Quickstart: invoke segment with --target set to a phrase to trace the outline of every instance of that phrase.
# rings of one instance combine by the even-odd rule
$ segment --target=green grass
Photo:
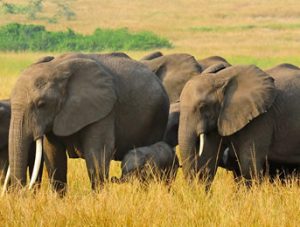
[[[26,25],[15,23],[13,23],[0,27],[0,51],[92,51],[115,50],[146,50],[155,48],[172,47],[171,43],[165,39],[157,36],[153,33],[148,31],[134,33],[130,32],[125,28],[115,29],[102,29],[98,28],[90,35],[84,35],[77,33],[70,29],[63,32],[51,32],[46,30],[44,26],[38,25]]]

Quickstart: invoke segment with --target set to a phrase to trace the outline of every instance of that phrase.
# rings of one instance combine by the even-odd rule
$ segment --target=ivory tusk
[[[199,153],[199,157],[201,157],[202,152],[203,154],[204,142],[204,138],[205,134],[203,133],[200,134],[200,138]]]
[[[32,188],[37,178],[39,171],[41,163],[42,153],[42,138],[40,138],[36,140],[36,150],[34,166],[32,174],[30,181],[29,188],[30,189]]]
[[[224,151],[223,155],[222,160],[225,165],[227,165],[228,160],[229,156],[229,149],[227,146],[226,149]]]
[[[3,197],[7,189],[8,183],[10,176],[10,166],[8,166],[8,167],[4,183],[2,192],[1,197]]]

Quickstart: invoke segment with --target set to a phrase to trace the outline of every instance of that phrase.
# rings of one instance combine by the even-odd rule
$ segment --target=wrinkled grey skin
[[[11,110],[10,101],[8,100],[0,100],[0,179],[1,183],[3,183],[5,178],[8,167],[8,141],[9,127],[11,115]],[[30,177],[33,169],[34,160],[35,156],[35,146],[34,142],[31,146],[29,153],[29,158],[27,166],[29,167]],[[37,179],[37,180],[38,185],[41,181],[42,177],[43,166],[43,162],[42,160],[41,168]]]
[[[213,65],[220,64],[222,64],[226,66],[227,67],[231,66],[230,63],[227,62],[227,60],[219,56],[212,56],[199,60],[198,61],[198,62],[200,65],[202,69],[202,71],[206,70],[208,68]]]
[[[168,94],[171,103],[178,101],[182,90],[185,84],[192,78],[200,75],[203,71],[209,67],[218,63],[223,63],[226,67],[230,65],[226,60],[220,57],[216,56],[209,57],[198,61],[192,56],[188,54],[174,54],[164,55],[160,56],[161,52],[154,52],[143,58],[145,60],[141,60],[141,62],[149,67],[159,78],[162,82]]]
[[[158,78],[146,67],[142,64],[123,56],[112,54],[73,54],[62,55],[55,58],[47,57],[40,60],[26,69],[19,78],[11,94],[12,113],[9,136],[9,160],[11,168],[12,186],[26,185],[26,164],[28,157],[29,143],[45,135],[44,144],[45,162],[53,188],[62,194],[66,191],[67,175],[67,161],[66,150],[85,158],[88,172],[93,189],[101,186],[108,177],[110,163],[111,159],[122,160],[128,151],[134,147],[147,146],[161,140],[166,126],[169,108],[169,103],[167,95]]]
[[[142,57],[140,60],[141,61],[146,60],[150,60],[163,56],[163,55],[160,51],[156,51],[154,52],[153,52],[147,55]]]
[[[164,142],[159,142],[150,146],[135,148],[131,150],[127,153],[122,161],[121,167],[122,169],[122,175],[120,179],[112,178],[112,182],[120,183],[128,181],[131,177],[136,177],[142,182],[146,182],[150,179],[154,178],[158,180],[162,180],[169,184],[175,179],[179,165],[179,162],[175,152],[169,145]]]
[[[300,69],[279,66],[279,69],[265,72],[254,66],[234,66],[189,81],[184,88],[180,98],[180,109],[179,142],[183,164],[183,170],[185,177],[189,179],[198,173],[201,179],[205,178],[209,183],[213,180],[219,160],[225,149],[229,144],[231,158],[235,156],[231,153],[236,153],[239,164],[241,176],[248,180],[256,176],[260,179],[264,171],[266,160],[286,165],[300,165],[300,145],[298,137],[300,130],[300,109],[298,103],[300,96]],[[201,133],[205,134],[204,150],[200,158],[198,157],[199,137]]]

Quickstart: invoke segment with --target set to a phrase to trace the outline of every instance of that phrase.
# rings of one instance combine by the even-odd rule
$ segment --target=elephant
[[[70,53],[54,57],[46,57],[33,64],[23,71],[12,90],[11,97],[12,114],[9,135],[9,160],[11,171],[11,182],[15,189],[26,184],[26,176],[25,165],[28,155],[29,144],[34,140],[37,145],[37,154],[41,154],[42,144],[45,162],[52,188],[61,195],[65,195],[67,183],[67,159],[66,150],[72,150],[85,160],[92,189],[100,189],[108,178],[110,162],[112,159],[121,161],[128,151],[134,147],[147,146],[156,142],[161,141],[167,122],[169,107],[168,97],[160,81],[146,66],[123,55],[107,54],[92,54]]]
[[[300,165],[284,164],[269,160],[264,167],[264,174],[269,177],[270,182],[272,182],[278,178],[284,183],[290,176],[295,175],[300,175]],[[180,113],[180,102],[170,104],[169,116],[167,126],[164,137],[164,141],[169,145],[173,147],[177,146],[178,142],[178,133]],[[223,144],[223,150],[224,148],[223,154],[219,159],[217,165],[227,170],[232,172],[235,180],[239,180],[241,175],[238,162],[233,151],[228,148],[226,149]]]
[[[280,66],[275,69],[264,71],[253,65],[236,65],[194,78],[185,85],[180,98],[179,144],[181,152],[183,170],[185,178],[189,180],[196,177],[201,180],[206,180],[208,188],[213,180],[219,161],[228,146],[232,157],[236,157],[240,173],[247,185],[251,185],[253,179],[261,180],[267,161],[284,165],[300,165],[300,145],[298,137],[300,130],[300,109],[298,102],[300,95],[300,70],[296,67],[290,67]]]
[[[220,57],[216,56],[211,57],[198,61],[191,55],[182,53],[165,55],[160,56],[155,52],[143,58],[147,60],[141,60],[141,62],[149,67],[158,77],[162,82],[166,90],[170,100],[171,104],[179,100],[180,95],[185,84],[192,78],[199,75],[206,69],[210,66],[214,65],[218,63],[223,63],[226,67],[230,65],[226,60]]]
[[[158,142],[150,146],[135,148],[129,151],[125,156],[122,161],[121,165],[122,171],[122,175],[120,179],[118,179],[115,177],[112,178],[112,182],[118,183],[122,183],[128,181],[131,177],[136,177],[142,182],[149,182],[147,181],[154,178],[158,180],[163,181],[168,185],[175,179],[179,166],[179,162],[177,156],[175,152],[167,143],[163,142]]]
[[[163,55],[160,51],[156,51],[154,52],[153,52],[147,55],[142,57],[140,60],[140,61],[147,60],[151,60],[155,58],[157,58],[163,56]]]
[[[6,100],[0,100],[0,181],[3,185],[8,168],[8,141],[9,127],[11,115],[11,106],[10,102],[7,98]],[[33,143],[32,142],[31,147],[29,153],[29,157],[27,165],[29,168],[30,177],[32,174],[35,156],[35,144]],[[40,185],[42,179],[43,167],[43,163],[42,161],[40,170],[36,181],[37,185]]]

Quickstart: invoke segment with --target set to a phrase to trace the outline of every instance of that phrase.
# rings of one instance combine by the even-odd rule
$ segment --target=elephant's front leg
[[[91,182],[91,186],[93,190],[103,186],[104,182],[108,180],[109,172],[110,162],[113,156],[114,147],[115,143],[114,132],[114,120],[112,114],[98,122],[92,124],[88,126],[81,132],[81,136],[82,146],[83,150],[89,177]]]
[[[44,158],[50,181],[53,188],[56,191],[62,196],[66,193],[67,185],[67,161],[66,148],[63,143],[59,140],[58,141],[57,137],[52,134],[48,134],[44,139]]]
[[[261,182],[263,176],[265,164],[268,152],[270,148],[270,143],[272,140],[272,135],[271,128],[265,127],[264,130],[256,125],[253,124],[243,130],[242,130],[232,137],[231,142],[232,148],[238,157],[238,163],[240,170],[240,174],[245,178],[247,186],[251,186],[252,180],[256,180],[259,182]],[[258,125],[260,126],[264,124]]]

